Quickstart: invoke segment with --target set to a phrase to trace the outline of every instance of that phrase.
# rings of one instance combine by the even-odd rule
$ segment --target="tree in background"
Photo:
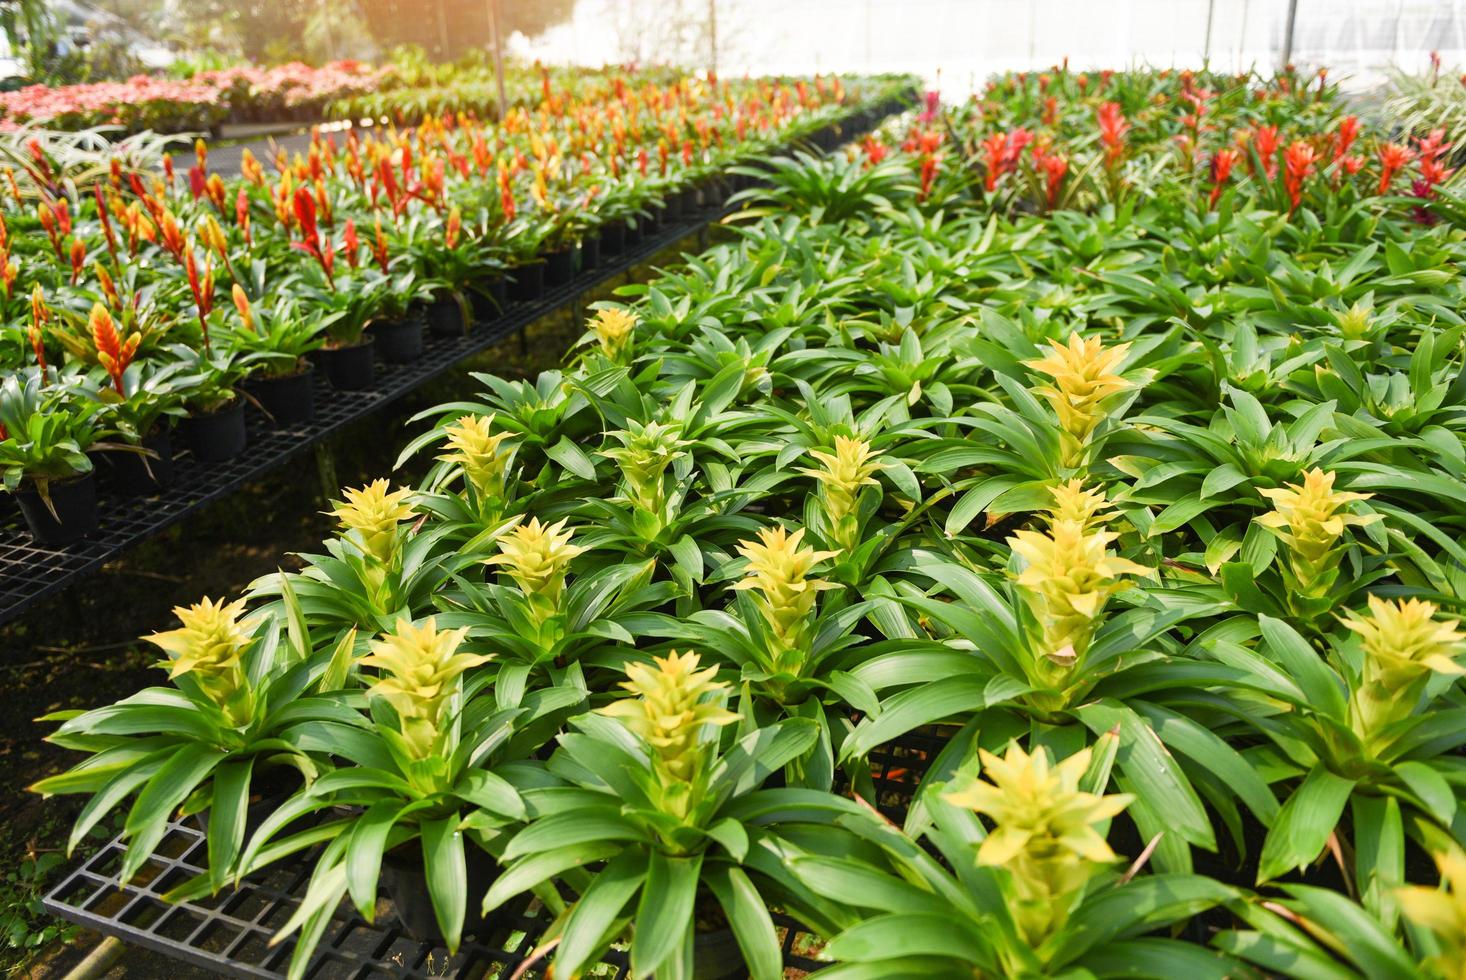
[[[371,35],[384,50],[408,43],[421,47],[436,61],[455,60],[490,43],[488,0],[357,0]],[[532,36],[568,19],[573,13],[576,0],[499,0],[500,27],[505,37],[517,31]]]

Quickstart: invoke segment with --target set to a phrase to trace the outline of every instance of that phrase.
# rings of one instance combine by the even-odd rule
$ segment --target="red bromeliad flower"
[[[1106,165],[1113,166],[1121,159],[1125,151],[1125,137],[1130,127],[1125,119],[1117,102],[1104,102],[1097,110],[1097,119],[1101,141],[1105,147]]]
[[[1388,193],[1395,175],[1415,158],[1415,152],[1407,147],[1392,143],[1385,143],[1378,148],[1378,156],[1381,168],[1381,178],[1376,192],[1381,195]]]
[[[444,235],[445,246],[450,250],[456,249],[461,234],[462,218],[460,209],[455,205],[451,210],[445,224]]]
[[[1213,155],[1210,164],[1210,173],[1213,186],[1210,196],[1209,205],[1214,208],[1221,194],[1235,164],[1240,157],[1240,151],[1230,147],[1217,150]]]
[[[1051,211],[1057,206],[1059,194],[1068,171],[1068,160],[1065,156],[1058,154],[1041,154],[1036,159],[1036,165],[1045,178],[1045,187],[1047,206]]]
[[[252,245],[250,214],[250,200],[245,187],[241,186],[237,195],[235,205],[235,215],[236,225],[241,229],[246,245]]]
[[[987,174],[985,180],[985,187],[989,192],[995,189],[1000,178],[1015,167],[1020,159],[1023,151],[1033,140],[1033,134],[1020,127],[1009,133],[996,133],[981,142],[987,159]]]
[[[59,235],[54,211],[44,203],[37,206],[37,218],[50,241],[53,249],[58,259],[62,258],[62,253]]]
[[[201,328],[205,354],[211,354],[211,348],[207,317],[213,306],[213,273],[211,265],[206,258],[204,276],[200,276],[193,248],[189,247],[186,252],[185,266],[190,288],[195,300],[197,314]]]
[[[389,272],[389,256],[387,243],[384,235],[380,217],[376,217],[375,222],[375,236],[372,248],[373,254],[381,272],[385,275]]]
[[[1360,125],[1357,117],[1350,115],[1341,119],[1334,139],[1333,160],[1338,163],[1348,154],[1360,131]]]
[[[1276,177],[1276,157],[1280,140],[1278,127],[1274,125],[1258,127],[1254,135],[1254,144],[1266,178],[1270,181]]]
[[[296,188],[293,198],[293,213],[302,236],[302,242],[293,243],[292,247],[303,251],[315,258],[321,267],[330,287],[334,289],[333,267],[334,263],[334,250],[323,250],[316,215],[316,202],[310,190],[304,187]]]
[[[183,261],[184,252],[187,247],[187,241],[172,212],[165,210],[159,222],[159,230],[163,247],[179,261]]]
[[[255,325],[250,302],[244,289],[236,281],[231,288],[231,298],[245,328],[252,333],[256,333]]]
[[[884,160],[889,152],[888,147],[874,134],[867,134],[862,146],[866,159],[867,166],[875,166]]]
[[[353,270],[358,267],[360,243],[354,220],[348,218],[344,225],[343,234],[342,250],[348,264]]]
[[[46,383],[48,371],[43,340],[43,328],[50,318],[51,314],[44,298],[42,288],[38,282],[33,288],[31,296],[31,305],[32,321],[27,330],[27,336],[35,354],[42,378],[42,384]]]
[[[124,341],[118,334],[112,316],[102,304],[94,303],[89,318],[89,327],[97,353],[98,360],[112,380],[113,386],[119,395],[125,395],[123,384],[123,374],[134,358],[141,341],[141,335],[135,331]]]
[[[74,287],[79,280],[85,263],[87,251],[85,244],[79,237],[73,236],[70,243],[69,252],[69,259],[72,271],[71,283]]]
[[[104,198],[101,183],[94,184],[93,190],[99,222],[103,232],[106,245],[109,254],[115,264],[117,260],[117,249],[115,235]]]
[[[1311,145],[1298,139],[1288,146],[1284,154],[1285,170],[1284,180],[1286,190],[1290,200],[1290,211],[1296,209],[1300,204],[1303,184],[1308,176],[1312,174],[1317,157],[1317,152]]]

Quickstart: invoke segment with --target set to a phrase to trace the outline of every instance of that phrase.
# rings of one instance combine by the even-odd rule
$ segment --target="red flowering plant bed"
[[[905,84],[898,80],[847,85],[841,79],[654,82],[632,74],[576,94],[552,89],[537,107],[515,109],[500,126],[444,115],[410,129],[313,137],[306,153],[261,161],[246,150],[237,179],[215,172],[202,140],[187,160],[164,154],[153,171],[118,153],[99,168],[94,153],[80,169],[55,154],[56,143],[30,139],[0,180],[0,370],[25,374],[42,394],[24,404],[78,420],[78,437],[104,440],[115,434],[149,460],[170,451],[158,442],[178,418],[174,439],[186,441],[198,459],[228,459],[244,450],[244,404],[258,404],[277,422],[307,419],[313,362],[337,388],[371,387],[373,351],[388,362],[410,361],[422,355],[423,308],[429,301],[456,307],[460,329],[474,304],[494,308],[511,280],[511,298],[529,299],[571,275],[581,243],[598,244],[601,227],[641,227],[666,200],[697,188],[739,159],[823,129]]]
[[[1015,73],[996,78],[970,99],[949,105],[931,92],[925,111],[869,140],[865,152],[874,161],[899,148],[920,175],[923,194],[938,200],[976,195],[995,208],[1040,211],[1074,208],[1087,210],[1107,204],[1137,206],[1157,196],[1180,195],[1201,210],[1215,210],[1230,190],[1240,202],[1262,203],[1291,214],[1306,202],[1319,211],[1350,207],[1363,197],[1401,195],[1427,201],[1452,173],[1443,128],[1398,138],[1373,129],[1348,112],[1324,69],[1308,75],[1291,69],[1271,77],[1186,71],[1126,72],[1079,72],[1057,65],[1048,71]]]

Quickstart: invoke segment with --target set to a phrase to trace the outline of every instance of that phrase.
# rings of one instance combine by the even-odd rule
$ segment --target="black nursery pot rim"
[[[190,419],[211,419],[220,417],[237,411],[243,412],[244,400],[236,393],[230,400],[222,406],[206,412],[190,411],[186,417]]]
[[[355,342],[348,344],[337,344],[329,341],[316,351],[320,352],[348,351],[375,343],[375,337],[369,333],[365,332]]]

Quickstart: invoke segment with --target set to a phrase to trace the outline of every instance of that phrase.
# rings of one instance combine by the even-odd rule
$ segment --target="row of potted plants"
[[[512,302],[532,300],[670,220],[691,216],[731,191],[721,174],[752,151],[824,133],[836,120],[865,124],[900,83],[873,84],[865,102],[838,83],[810,87],[758,82],[708,86],[685,79],[668,88],[628,81],[587,101],[559,101],[511,116],[502,127],[446,118],[380,137],[349,135],[343,146],[317,132],[306,155],[273,160],[274,174],[247,156],[242,177],[229,180],[211,170],[203,143],[186,175],[165,155],[159,172],[130,171],[119,157],[89,188],[67,178],[38,144],[23,175],[34,200],[13,180],[10,207],[0,221],[0,268],[6,269],[0,363],[8,372],[0,392],[0,468],[34,535],[48,545],[74,540],[95,527],[98,510],[89,449],[107,452],[122,493],[152,493],[166,483],[171,467],[170,423],[177,417],[196,460],[230,460],[246,448],[245,403],[254,402],[276,425],[296,425],[312,418],[315,365],[337,390],[372,387],[374,359],[407,363],[421,356],[425,330],[459,334]],[[665,149],[676,135],[683,145],[675,155]]]
[[[1273,208],[1294,214],[1306,200],[1316,210],[1347,208],[1361,197],[1399,195],[1427,202],[1454,171],[1443,128],[1401,133],[1348,112],[1324,69],[1306,75],[1290,69],[1271,78],[1191,72],[1072,72],[1061,66],[1048,71],[1003,75],[960,104],[944,105],[936,92],[929,93],[926,108],[901,131],[872,136],[861,150],[871,164],[884,158],[895,145],[912,154],[924,195],[940,202],[951,194],[966,199],[976,188],[994,209],[1037,211],[1134,205],[1154,194],[1188,193],[1200,211],[1224,207],[1223,196],[1240,186],[1245,196],[1270,195]]]
[[[242,598],[179,609],[180,627],[153,635],[171,683],[95,711],[59,714],[53,740],[88,755],[37,790],[90,795],[74,838],[123,810],[126,879],[143,868],[174,814],[208,815],[208,870],[170,895],[199,899],[280,860],[313,860],[309,892],[275,940],[295,942],[295,977],[343,901],[370,920],[391,906],[408,928],[448,946],[504,928],[504,912],[535,901],[554,919],[534,954],[562,977],[586,976],[609,948],[625,950],[634,976],[783,975],[776,909],[823,937],[829,976],[1452,977],[1463,957],[1462,609],[1466,550],[1466,324],[1460,316],[1463,239],[1449,176],[1425,205],[1377,193],[1280,200],[1268,179],[1237,180],[1211,208],[1182,167],[1146,187],[1078,209],[996,211],[982,175],[937,197],[920,140],[905,150],[770,161],[733,238],[600,308],[564,368],[519,384],[484,374],[482,398],[429,411],[398,465],[427,471],[414,486],[383,479],[342,494],[335,533],[298,571],[264,576]],[[898,826],[880,813],[872,760],[928,725],[940,727],[939,750],[899,756],[922,773]]]
[[[327,105],[352,95],[373,90],[391,71],[390,67],[376,68],[352,61],[338,61],[315,68],[297,62],[267,67],[243,65],[200,72],[186,79],[139,75],[128,79],[52,87],[39,84],[0,94],[0,131],[38,127],[77,131],[100,126],[117,127],[126,132],[150,131],[171,133],[208,130],[226,121],[244,122],[300,120],[317,121]]]

